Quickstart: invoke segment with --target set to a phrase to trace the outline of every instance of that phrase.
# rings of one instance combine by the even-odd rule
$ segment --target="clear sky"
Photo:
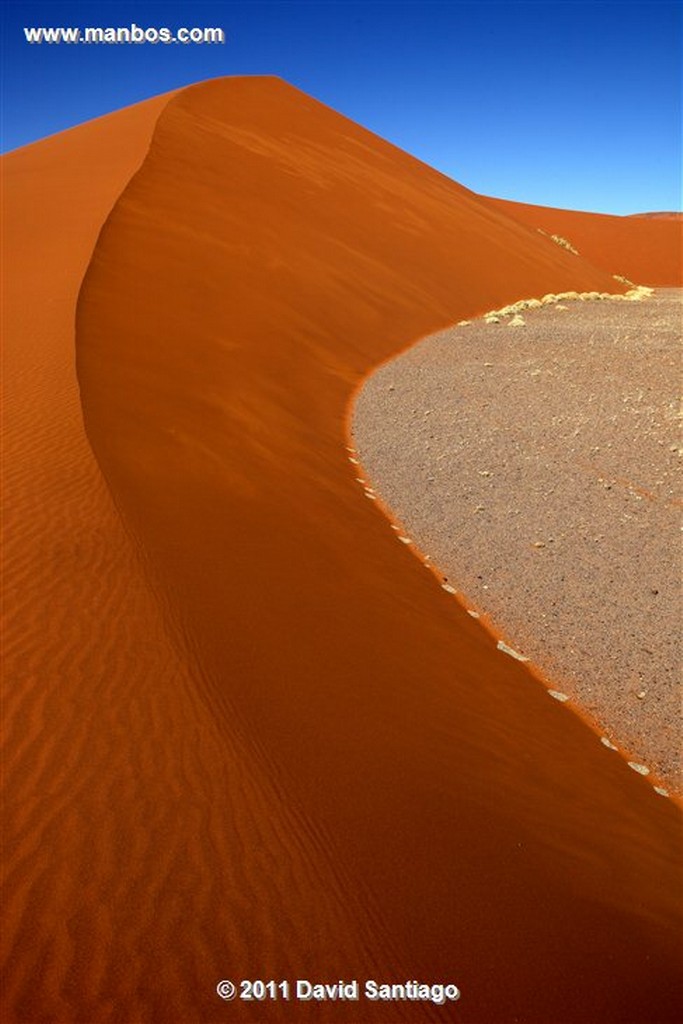
[[[276,74],[477,192],[538,204],[620,214],[681,209],[681,2],[660,1],[565,0],[561,2],[460,2],[456,0],[261,2],[0,2],[4,18],[2,87],[3,149],[12,149],[110,111],[192,82],[219,75]],[[129,26],[132,22],[142,27],[223,27],[225,45],[29,45],[23,27]]]

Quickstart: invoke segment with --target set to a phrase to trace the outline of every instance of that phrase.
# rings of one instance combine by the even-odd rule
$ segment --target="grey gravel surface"
[[[663,288],[644,301],[571,301],[522,312],[523,325],[510,327],[511,316],[491,325],[480,319],[429,337],[374,373],[359,393],[353,417],[353,438],[366,475],[423,554],[429,556],[468,606],[480,611],[511,646],[527,656],[553,686],[567,694],[626,756],[648,766],[670,790],[681,794],[681,648],[682,568],[680,478],[680,408],[682,291]]]

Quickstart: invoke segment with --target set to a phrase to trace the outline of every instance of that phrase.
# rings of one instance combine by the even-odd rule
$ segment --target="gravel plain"
[[[353,439],[366,473],[394,517],[469,606],[587,715],[599,731],[630,758],[648,767],[669,790],[681,794],[681,647],[682,575],[680,475],[680,407],[682,290],[662,289],[642,301],[559,301],[450,328],[422,341],[376,371],[360,391],[353,415]]]

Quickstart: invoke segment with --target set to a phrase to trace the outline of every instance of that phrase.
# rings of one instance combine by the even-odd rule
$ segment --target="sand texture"
[[[511,315],[489,325],[484,319],[434,335],[380,369],[365,385],[355,407],[353,438],[370,481],[407,533],[470,607],[481,613],[560,690],[579,702],[603,733],[626,749],[630,760],[650,766],[665,784],[681,792],[681,535],[680,458],[681,292],[669,288],[642,302],[570,301],[521,312],[524,324],[511,327]]]
[[[374,368],[426,335],[517,297],[567,289],[622,290],[607,271],[579,257],[277,79],[213,80],[21,150],[5,163],[12,306],[7,315],[7,660],[3,678],[5,861],[2,1016],[4,1022],[187,1024],[230,1020],[537,1022],[622,1021],[675,1021],[680,1010],[680,812],[539,685],[525,665],[507,656],[398,539],[378,503],[364,495],[348,436],[354,391]],[[214,991],[219,978],[456,982],[463,994],[456,1008],[428,1003],[223,1004]],[[670,222],[651,220],[652,230],[667,234]]]

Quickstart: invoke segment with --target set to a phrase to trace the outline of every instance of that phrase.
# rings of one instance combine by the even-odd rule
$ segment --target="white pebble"
[[[617,748],[608,738],[603,736],[601,739],[601,743],[606,747],[611,750],[617,750]]]
[[[443,589],[449,593],[453,594],[457,593],[456,589],[451,586],[450,584],[446,583],[442,583],[441,585]]]
[[[553,698],[561,702],[565,702],[569,700],[569,696],[559,691],[552,690],[548,690],[548,694]]]
[[[648,775],[650,770],[647,766],[634,762],[627,762],[629,767],[638,773],[642,775]]]
[[[658,794],[662,796],[667,797],[669,796],[669,792],[664,788],[659,786],[655,786],[654,789]]]
[[[519,661],[525,662],[529,660],[527,657],[521,654],[513,649],[507,645],[500,639],[497,644],[498,649]]]
[[[480,617],[479,613],[471,609],[467,609],[467,613],[472,617],[476,619]]]
[[[399,535],[398,539],[403,543],[408,545],[412,543],[410,538],[400,535]]]

